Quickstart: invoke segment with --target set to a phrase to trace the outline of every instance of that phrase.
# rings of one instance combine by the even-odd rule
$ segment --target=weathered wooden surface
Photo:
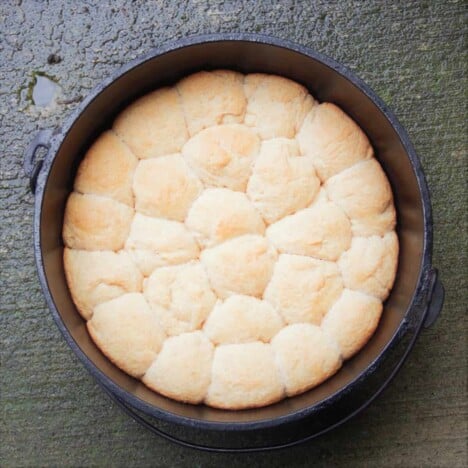
[[[466,331],[467,196],[466,121],[467,59],[466,46],[467,2],[460,1],[361,2],[357,1],[210,1],[165,2],[61,1],[0,1],[0,113],[1,117],[0,196],[1,365],[0,370],[0,466],[78,465],[119,466],[403,466],[467,466]],[[238,30],[271,34],[310,46],[345,63],[372,86],[394,110],[407,129],[422,160],[432,192],[435,228],[434,264],[440,269],[447,293],[443,315],[432,328],[424,331],[406,366],[390,388],[368,411],[334,432],[299,448],[268,455],[214,456],[180,448],[152,436],[121,413],[99,389],[68,348],[47,312],[35,272],[31,242],[32,197],[21,168],[22,151],[38,128],[59,125],[77,104],[64,102],[49,112],[40,112],[28,101],[28,87],[34,73],[44,72],[56,78],[63,91],[62,100],[77,100],[122,64],[165,41],[196,33]],[[47,63],[52,52],[62,57],[60,63]]]

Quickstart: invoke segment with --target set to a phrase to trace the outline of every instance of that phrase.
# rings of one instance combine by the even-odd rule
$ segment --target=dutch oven
[[[104,390],[132,417],[159,435],[184,445],[214,451],[256,451],[290,446],[315,437],[339,425],[369,405],[391,381],[405,360],[422,328],[432,324],[442,308],[444,291],[431,262],[433,229],[429,192],[420,162],[407,134],[394,115],[369,87],[341,64],[310,49],[283,40],[253,34],[221,34],[187,38],[158,48],[124,66],[92,91],[60,129],[41,130],[25,152],[24,168],[35,196],[34,227],[34,248],[40,282],[48,305],[55,321],[70,347]],[[260,72],[281,75],[303,84],[318,100],[334,102],[356,121],[368,136],[392,186],[398,219],[397,230],[400,242],[399,264],[394,288],[384,305],[384,310],[378,329],[366,346],[333,376],[321,385],[302,394],[263,408],[238,411],[228,411],[180,403],[157,394],[113,365],[101,352],[90,338],[83,320],[73,304],[64,275],[62,229],[64,209],[80,161],[93,140],[105,129],[110,127],[114,117],[126,106],[141,95],[199,70],[232,68],[243,73]],[[40,160],[37,149],[47,149],[45,157]]]

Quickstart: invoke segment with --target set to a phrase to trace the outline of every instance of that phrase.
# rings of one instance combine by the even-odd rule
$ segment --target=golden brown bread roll
[[[314,199],[320,187],[320,182],[316,175],[313,163],[310,158],[301,157],[298,146],[296,141],[282,138],[276,138],[262,143],[259,155],[255,160],[252,173],[247,186],[247,194],[263,217],[266,222],[270,224],[309,205]]]
[[[318,200],[312,206],[285,217],[268,227],[266,235],[279,252],[292,254],[309,256],[324,260],[336,261],[350,245],[352,236],[350,222],[341,209],[333,203],[326,201]]]
[[[194,261],[186,264],[164,267],[155,269],[151,275],[144,281],[144,295],[168,335],[175,335],[200,329],[213,308],[217,298],[211,288],[205,271],[200,262]]]
[[[193,173],[180,155],[170,155],[141,161],[136,169],[133,181],[133,188],[135,195],[135,207],[138,212],[148,216],[159,217],[180,221],[184,220],[192,204],[202,191],[203,186],[199,180]]]
[[[144,96],[137,100],[125,109],[116,119],[113,125],[113,129],[139,159],[145,159],[179,152],[189,137],[183,111],[178,92],[173,88],[162,88]]]
[[[239,343],[257,341],[269,342],[274,335],[282,328],[284,324],[280,316],[272,306],[267,302],[250,296],[238,295],[232,295],[222,302],[220,300],[215,306],[204,326],[203,330],[214,344],[224,344]]]
[[[325,185],[329,199],[342,208],[351,221],[353,234],[359,236],[382,235],[395,229],[396,217],[391,187],[379,163],[374,159],[370,159],[349,168],[329,179]]]
[[[241,123],[245,113],[246,101],[243,89],[243,75],[229,70],[217,70],[210,72],[199,72],[181,80],[176,86],[181,98],[189,133],[192,137],[201,130],[220,124]]]
[[[310,323],[319,325],[324,315],[338,298],[343,288],[343,281],[338,268],[335,263],[298,255],[281,254],[275,266],[272,278],[267,287],[264,296],[265,300],[271,303],[279,312],[286,323]]]
[[[260,342],[222,345],[216,348],[213,361],[212,374],[212,380],[204,400],[208,405],[219,408],[232,408],[239,409],[264,406],[283,398],[284,391],[279,372],[276,367],[274,354],[271,345]]]
[[[177,336],[169,337],[164,343],[161,350],[155,360],[142,378],[143,382],[148,386],[164,395],[184,402],[196,404],[201,402],[204,398],[211,381],[211,372],[214,347],[208,338],[200,331],[189,333],[183,333]]]
[[[254,159],[257,155],[260,147],[260,140],[254,131],[242,125],[234,124],[230,125],[222,125],[208,128],[199,133],[188,142],[183,148],[182,153],[193,170],[207,187],[223,187],[238,191],[245,191],[251,172],[251,166]]]
[[[382,237],[378,236],[364,237],[354,237],[350,247],[341,257],[338,263],[343,277],[344,283],[347,288],[359,291],[376,297],[382,300],[386,300],[394,281],[396,273],[396,259],[398,256],[398,240],[396,235],[393,231],[386,234]]]
[[[143,276],[127,252],[121,251],[116,253],[111,251],[89,251],[65,248],[64,253],[64,267],[69,287],[74,301],[79,311],[86,320],[90,319],[95,306],[129,292],[138,292],[142,290]]]
[[[138,293],[129,293],[96,306],[93,315],[87,323],[88,330],[96,343],[102,351],[109,359],[126,372],[135,377],[141,377],[147,370],[156,357],[165,339],[162,329],[157,319],[151,311],[142,294]]]
[[[90,194],[107,196],[117,201],[133,207],[133,201],[132,182],[135,169],[137,166],[138,160],[133,154],[112,131],[106,131],[98,138],[87,152],[79,167],[74,183],[74,187],[77,192],[85,194]]]
[[[248,101],[245,119],[246,125],[256,128],[262,139],[269,139],[279,137],[293,138],[301,126],[305,116],[313,107],[315,102],[304,87],[293,81],[279,76],[257,73],[247,75],[245,79],[245,91]]]
[[[212,248],[204,250],[201,254],[201,261],[205,267],[214,290],[220,298],[225,298],[233,294],[242,294],[261,297],[271,277],[277,255],[275,250],[264,236],[257,235],[243,235],[243,236],[232,239]]]
[[[276,362],[283,379],[287,396],[293,396],[319,384],[335,373],[341,367],[341,359],[340,350],[336,342],[323,332],[321,328],[311,324],[299,323],[287,326],[278,333],[272,341],[272,346],[276,355]]]
[[[259,213],[244,193],[234,191],[222,188],[214,188],[210,189],[206,189],[193,204],[186,219],[186,225],[202,247],[211,247],[231,238],[246,234],[263,234],[265,230],[265,225]]]
[[[137,213],[134,217],[125,246],[126,250],[131,254],[134,260],[144,275],[149,276],[155,268],[162,266],[184,263],[198,257],[199,253],[199,249],[194,239],[184,224],[174,221],[161,218],[148,217]]]
[[[73,249],[92,250],[112,250],[116,251],[122,248],[129,233],[134,211],[126,205],[109,198],[92,195],[85,195],[74,192],[68,197],[63,228],[63,238],[66,246]]]
[[[334,104],[330,103],[323,103],[312,108],[306,117],[297,137],[302,153],[313,161],[318,174],[323,182],[336,174],[360,161],[371,158],[373,154],[372,148],[366,136],[353,120]]]
[[[322,323],[322,328],[327,334],[335,339],[339,346],[344,359],[348,359],[365,345],[375,330],[378,324],[382,310],[382,304],[380,300],[358,292],[345,289],[339,299],[332,307],[326,315]]]

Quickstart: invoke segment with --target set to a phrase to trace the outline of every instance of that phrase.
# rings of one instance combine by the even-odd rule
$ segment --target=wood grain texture
[[[466,317],[467,263],[467,135],[466,130],[467,56],[466,45],[467,3],[462,1],[325,1],[189,1],[183,2],[117,1],[87,2],[7,0],[0,3],[0,114],[1,118],[0,197],[0,466],[272,466],[466,467],[467,463],[467,321]],[[47,311],[36,275],[32,247],[32,197],[22,170],[22,153],[37,129],[59,125],[88,91],[122,64],[165,41],[196,33],[240,31],[269,33],[310,46],[347,64],[388,103],[406,128],[422,160],[432,194],[435,230],[434,263],[440,270],[447,294],[442,316],[432,328],[424,331],[402,372],[387,391],[366,412],[334,432],[301,447],[279,453],[238,456],[214,456],[180,448],[152,436],[121,413],[99,389],[68,348]],[[58,105],[42,112],[29,103],[29,86],[38,71],[56,77],[63,91]],[[48,55],[55,53],[63,60],[48,65]]]

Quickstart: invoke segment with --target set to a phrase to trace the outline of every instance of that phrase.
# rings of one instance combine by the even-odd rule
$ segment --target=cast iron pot
[[[431,263],[432,245],[432,226],[430,198],[422,168],[408,136],[393,114],[369,87],[339,63],[310,49],[279,39],[253,34],[219,34],[184,39],[161,47],[126,65],[96,88],[78,107],[62,128],[40,131],[26,151],[24,165],[35,196],[34,247],[39,277],[47,303],[58,326],[70,347],[105,391],[129,414],[152,431],[184,445],[214,451],[255,451],[287,447],[317,436],[339,425],[363,409],[380,394],[397,372],[411,349],[422,327],[432,324],[441,310],[444,290]],[[88,335],[84,322],[73,304],[64,276],[62,229],[64,207],[72,186],[77,167],[87,148],[102,131],[110,126],[117,113],[137,97],[196,71],[227,67],[244,73],[261,72],[282,75],[303,84],[318,100],[334,102],[356,121],[367,134],[392,185],[398,216],[398,232],[400,243],[399,265],[395,285],[385,304],[383,315],[377,331],[363,350],[345,364],[337,374],[315,389],[264,408],[233,412],[179,403],[155,393],[113,365],[99,350]],[[39,147],[48,149],[43,160],[37,157]]]

